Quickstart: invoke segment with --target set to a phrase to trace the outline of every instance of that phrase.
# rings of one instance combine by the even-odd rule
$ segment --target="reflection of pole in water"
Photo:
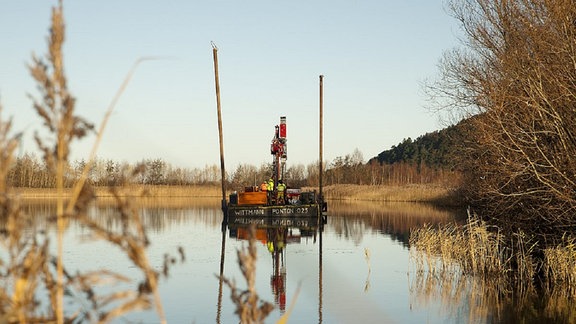
[[[365,284],[364,291],[366,292],[369,290],[370,286],[370,277],[371,273],[370,258],[370,250],[367,248],[366,247],[364,251],[365,255],[365,258],[368,265],[368,273]]]
[[[221,258],[220,263],[219,290],[218,297],[216,322],[220,323],[221,308],[222,300],[223,273],[224,269],[225,241],[225,237],[227,221],[227,205],[226,198],[225,175],[225,169],[223,145],[222,118],[221,113],[220,90],[218,68],[218,60],[217,53],[218,49],[214,43],[212,43],[213,51],[214,70],[215,78],[215,83],[217,102],[218,128],[219,134],[219,139],[221,170],[221,188],[222,194],[221,207],[223,211],[223,218],[221,230],[222,232]]]
[[[319,285],[318,294],[319,294],[318,301],[318,323],[322,323],[322,302],[323,292],[322,287],[323,289],[322,268],[322,241],[323,225],[319,230],[319,272],[318,281]]]
[[[223,278],[225,254],[226,232],[226,226],[222,226],[221,257],[220,261],[219,284],[218,298],[217,307],[217,312],[216,323],[221,323],[221,318],[220,320],[221,315],[223,286]]]

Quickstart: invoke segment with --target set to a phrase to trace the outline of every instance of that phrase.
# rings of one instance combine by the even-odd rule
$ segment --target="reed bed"
[[[159,185],[131,185],[127,186],[120,186],[122,195],[136,197],[141,195],[139,193],[143,192],[145,196],[152,197],[204,197],[221,198],[221,190],[219,186],[205,185],[175,186]],[[58,198],[58,194],[56,190],[52,188],[13,188],[21,198],[30,200],[35,199]],[[99,198],[108,197],[113,197],[111,191],[112,187],[93,187],[94,195]],[[72,193],[72,189],[66,188],[63,191],[65,197],[69,197]]]
[[[458,205],[454,189],[432,185],[383,186],[341,184],[328,186],[323,188],[323,193],[326,199],[331,200],[374,202],[428,202],[439,203],[443,205]],[[221,187],[216,185],[191,185],[187,186],[167,185],[129,185],[122,188],[129,195],[130,191],[137,192],[141,190],[145,190],[149,196],[160,197],[208,197],[221,198]],[[15,188],[21,197],[26,199],[43,198],[56,198],[57,194],[56,190],[49,188]],[[112,196],[108,187],[94,187],[94,192],[97,197],[106,197]],[[71,189],[64,189],[64,193],[67,197],[71,193]],[[318,188],[309,187],[302,190],[318,190]]]
[[[400,202],[426,202],[449,206],[455,206],[460,205],[457,192],[452,188],[434,185],[416,185],[394,186],[382,186],[362,185],[342,184],[340,185],[331,185],[323,188],[323,194],[327,199],[334,200],[369,201]]]
[[[459,276],[463,275],[478,278],[484,281],[499,281],[501,289],[509,289],[522,292],[534,291],[536,281],[543,281],[549,294],[560,289],[564,295],[570,297],[576,297],[576,238],[567,235],[557,246],[542,249],[536,241],[520,232],[507,237],[497,227],[491,226],[469,213],[468,222],[462,225],[453,222],[434,226],[426,225],[412,230],[410,236],[411,258],[414,262],[417,274],[427,272],[437,276]],[[543,252],[544,257],[536,257]]]
[[[564,236],[560,245],[550,248],[544,249],[544,271],[547,285],[550,290],[557,294],[572,297],[576,296],[576,238],[573,236]],[[562,287],[562,289],[558,289],[555,287]]]
[[[427,225],[412,230],[410,237],[410,243],[419,271],[426,269],[432,272],[462,272],[485,277],[505,275],[509,270],[510,257],[503,248],[503,235],[497,231],[490,231],[485,223],[477,219],[470,218],[464,226],[452,222],[434,227]]]
[[[563,323],[574,323],[576,318],[576,299],[566,294],[570,292],[563,287],[553,290],[546,289],[542,291],[527,287],[517,287],[512,285],[508,277],[501,276],[489,278],[469,275],[460,271],[456,272],[440,271],[435,272],[423,271],[418,271],[413,274],[409,274],[410,294],[410,302],[411,308],[427,307],[441,303],[444,311],[451,313],[458,322],[477,323],[499,322],[506,323],[511,322],[542,323],[546,322]]]

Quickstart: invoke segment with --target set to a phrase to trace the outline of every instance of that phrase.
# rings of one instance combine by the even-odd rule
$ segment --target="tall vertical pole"
[[[218,64],[218,60],[217,53],[218,49],[214,43],[212,43],[213,51],[215,82],[217,104],[218,126],[219,135],[220,155],[221,177],[222,203],[221,201],[222,210],[224,211],[224,217],[223,226],[227,221],[227,206],[226,199],[225,176],[224,149],[223,144],[223,140],[222,121],[221,112],[220,89],[219,83]]]
[[[322,205],[323,201],[323,195],[322,191],[323,183],[323,80],[324,76],[320,74],[319,79],[319,200]]]
[[[318,323],[322,323],[323,319],[323,296],[322,257],[323,245],[322,236],[324,220],[323,217],[323,212],[324,200],[322,191],[323,181],[323,79],[324,75],[320,75],[319,78],[319,206],[319,218],[318,223],[320,227],[319,236],[319,275],[318,280],[319,284],[318,309]]]

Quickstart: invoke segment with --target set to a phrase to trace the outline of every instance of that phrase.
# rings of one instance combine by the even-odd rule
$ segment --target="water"
[[[275,308],[265,322],[274,323],[293,306],[288,320],[292,323],[483,323],[509,321],[551,318],[569,319],[572,312],[568,311],[568,317],[544,317],[545,307],[534,311],[543,316],[521,317],[514,315],[516,304],[494,302],[490,294],[485,294],[470,280],[442,281],[435,277],[415,273],[411,260],[408,240],[410,228],[429,223],[441,223],[453,220],[457,212],[442,210],[426,205],[410,204],[346,203],[330,202],[328,222],[322,231],[306,229],[274,229],[258,231],[256,289],[262,299],[274,304]],[[230,295],[230,288],[217,279],[222,267],[224,277],[235,281],[238,288],[245,289],[246,285],[237,262],[237,251],[248,246],[244,229],[228,228],[221,230],[221,213],[218,200],[197,200],[193,202],[176,200],[166,200],[161,203],[149,203],[141,211],[152,244],[149,249],[150,262],[160,271],[166,253],[176,256],[178,247],[184,248],[186,258],[184,263],[177,263],[171,267],[169,277],[161,280],[160,291],[168,323],[237,323],[238,319]],[[121,273],[134,281],[126,286],[134,285],[141,278],[135,266],[115,247],[108,243],[89,239],[87,229],[73,223],[65,237],[64,261],[68,269],[83,271],[105,269]],[[118,319],[116,323],[158,323],[158,317],[153,311],[131,313]],[[114,219],[114,209],[107,206],[93,207],[91,212],[96,219],[112,228],[117,225]],[[53,232],[53,225],[41,216],[51,214],[53,209],[42,205],[30,206],[29,212],[38,214],[38,228],[47,228]],[[285,242],[285,246],[276,245],[273,253],[269,242]]]

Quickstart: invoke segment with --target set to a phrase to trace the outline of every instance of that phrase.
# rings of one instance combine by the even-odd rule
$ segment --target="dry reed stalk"
[[[0,245],[5,249],[6,254],[0,261],[0,323],[54,322],[55,318],[42,315],[38,310],[38,302],[36,292],[42,286],[48,288],[49,300],[55,305],[56,296],[55,289],[50,289],[56,285],[52,269],[45,265],[50,264],[49,241],[45,233],[38,233],[27,230],[31,219],[21,211],[19,200],[8,193],[6,183],[2,183],[3,192],[0,192],[0,218],[4,227],[0,233]],[[11,140],[0,140],[0,150],[4,152],[3,161],[10,160],[13,152]],[[9,125],[0,120],[0,128],[3,134]],[[4,172],[8,166],[3,164],[0,173]]]
[[[544,252],[544,270],[547,280],[547,286],[550,291],[557,295],[561,295],[572,298],[576,296],[576,238],[573,236],[563,235],[561,242],[557,246],[545,249]],[[558,287],[563,287],[559,289]]]
[[[2,118],[2,112],[3,108],[0,103],[0,147],[2,150],[0,153],[0,195],[4,196],[7,194],[6,181],[6,177],[12,162],[15,149],[17,148],[19,135],[14,136],[10,136],[12,122],[11,120],[5,121]]]
[[[85,177],[75,184],[66,209],[64,182],[71,142],[84,136],[93,129],[92,125],[74,114],[75,100],[68,91],[66,78],[64,74],[62,48],[64,40],[64,29],[63,6],[61,0],[53,9],[46,61],[35,56],[29,69],[38,86],[42,100],[33,99],[34,108],[43,121],[50,135],[41,138],[36,132],[35,139],[42,152],[45,163],[56,178],[56,202],[57,248],[56,257],[49,254],[50,243],[45,232],[27,231],[30,218],[22,212],[17,200],[7,195],[6,175],[15,147],[15,138],[7,139],[10,124],[0,120],[0,144],[3,153],[0,157],[0,201],[2,208],[2,217],[6,225],[6,231],[1,233],[1,242],[8,252],[8,261],[0,260],[0,267],[2,283],[0,287],[0,322],[21,323],[40,322],[60,323],[87,320],[91,322],[105,323],[122,314],[138,309],[147,308],[151,305],[150,296],[162,323],[166,322],[158,290],[158,279],[160,275],[150,264],[146,255],[146,248],[149,243],[141,220],[128,200],[122,200],[118,194],[114,194],[122,222],[122,232],[118,233],[99,226],[86,215],[88,204],[95,199],[93,189],[85,183]],[[115,291],[105,296],[98,296],[92,288],[93,284],[102,282],[107,278],[121,281],[127,279],[120,275],[104,271],[72,275],[65,270],[63,259],[63,234],[72,218],[89,226],[93,234],[114,244],[121,249],[145,276],[137,290]],[[71,294],[75,286],[85,297],[89,305],[80,303],[79,309],[68,315],[64,313],[64,285]],[[38,298],[41,293],[48,294],[48,311],[42,311]],[[166,255],[162,274],[168,276],[168,266],[177,261]]]
[[[144,275],[144,280],[139,284],[138,293],[125,292],[121,295],[114,294],[109,298],[117,303],[123,299],[122,303],[106,313],[101,313],[99,321],[105,323],[116,317],[135,310],[149,308],[150,302],[147,296],[151,293],[153,296],[154,305],[162,323],[166,322],[164,312],[160,298],[158,288],[158,278],[160,274],[150,265],[146,253],[146,249],[149,245],[149,241],[136,208],[133,206],[130,199],[123,198],[121,194],[114,192],[120,216],[121,224],[119,232],[115,232],[103,227],[84,214],[79,215],[81,222],[89,227],[94,235],[98,238],[105,240],[113,244],[119,248],[128,256],[135,266],[142,270]],[[169,263],[165,263],[162,273],[167,276]]]
[[[503,236],[497,229],[490,231],[487,224],[469,214],[469,221],[463,226],[452,223],[442,225],[435,229],[428,225],[412,231],[410,237],[410,244],[414,249],[413,255],[417,265],[421,267],[423,258],[427,259],[428,271],[436,272],[457,271],[485,277],[493,277],[504,276],[512,271],[509,254],[503,244]],[[525,273],[530,273],[530,263],[528,258],[524,255]],[[430,261],[434,258],[439,258],[440,262]]]
[[[119,88],[107,110],[99,129],[96,138],[96,140],[92,148],[88,159],[77,182],[74,186],[72,192],[67,208],[67,213],[70,213],[73,209],[83,187],[88,177],[88,173],[93,166],[98,148],[105,129],[108,121],[115,107],[118,100],[123,93],[140,63],[146,60],[151,60],[156,58],[140,58],[135,62],[125,78],[120,88]]]
[[[69,94],[63,69],[62,48],[64,40],[64,25],[62,11],[62,1],[59,1],[58,7],[53,7],[47,59],[49,63],[45,63],[42,59],[34,57],[34,64],[30,66],[30,72],[39,85],[38,89],[42,94],[43,101],[34,100],[34,107],[43,120],[48,129],[54,136],[52,143],[48,143],[35,133],[35,140],[43,152],[45,161],[56,177],[57,203],[57,235],[56,290],[55,308],[56,322],[60,324],[64,322],[63,299],[64,292],[63,281],[63,236],[67,223],[64,217],[64,173],[67,163],[68,152],[72,139],[76,137],[83,137],[92,126],[73,115],[74,109],[74,98]]]
[[[525,233],[521,232],[512,234],[513,246],[516,250],[510,253],[512,254],[511,258],[515,258],[516,268],[514,272],[517,278],[518,287],[523,290],[527,289],[529,290],[533,288],[533,282],[536,276],[537,269],[538,265],[536,260],[534,258],[534,251],[537,246],[537,242],[532,242],[532,239],[528,237]]]

